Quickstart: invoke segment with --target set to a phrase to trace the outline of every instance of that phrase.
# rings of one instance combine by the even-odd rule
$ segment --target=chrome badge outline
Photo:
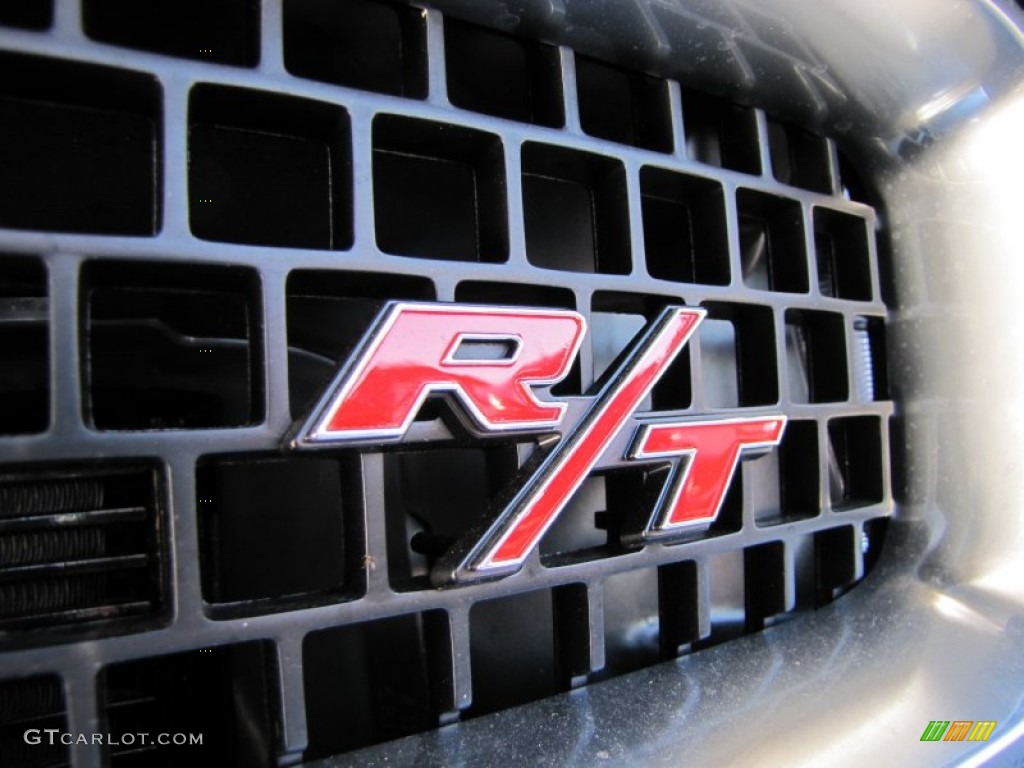
[[[666,307],[634,340],[596,391],[581,398],[539,398],[536,389],[551,387],[567,377],[588,329],[585,318],[575,311],[425,302],[392,302],[385,305],[310,412],[286,435],[285,446],[293,451],[357,446],[376,447],[402,442],[421,406],[432,396],[442,396],[472,436],[511,434],[547,436],[521,468],[510,489],[477,527],[456,541],[431,569],[431,582],[440,588],[507,576],[519,571],[589,474],[609,461],[669,465],[670,471],[654,505],[625,540],[635,546],[677,538],[716,520],[739,460],[771,450],[782,440],[787,416],[774,412],[724,418],[666,416],[637,410],[696,332],[707,311],[680,305]],[[512,352],[501,358],[458,358],[458,350],[466,340],[505,343]],[[589,400],[573,423],[564,424],[571,400]],[[609,456],[611,445],[627,437],[627,447],[621,456]],[[692,481],[695,471],[703,478],[699,490]]]

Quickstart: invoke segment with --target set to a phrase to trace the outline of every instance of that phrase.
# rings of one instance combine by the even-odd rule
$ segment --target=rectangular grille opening
[[[743,457],[740,471],[750,490],[747,500],[756,525],[760,527],[769,527],[817,517],[821,511],[819,483],[817,425],[816,421],[799,421],[789,420],[779,445],[776,449]]]
[[[0,7],[0,25],[16,27],[34,30],[44,30],[49,28],[52,24],[53,13],[52,0],[6,0]]]
[[[515,283],[494,283],[470,281],[463,281],[456,286],[455,301],[502,306],[541,307],[573,310],[577,310],[575,294],[572,290],[548,285],[535,285]],[[582,380],[580,359],[576,357],[568,374],[562,381],[551,388],[552,395],[556,397],[582,394]]]
[[[635,549],[641,544],[639,535],[651,522],[669,475],[670,464],[654,462],[643,465],[592,473],[573,494],[565,508],[542,538],[539,548],[543,564],[549,568],[615,556]],[[743,528],[743,494],[744,472],[736,472],[730,482],[715,520],[706,527],[694,527],[684,536],[686,542],[734,533]]]
[[[85,330],[87,401],[92,423],[99,429],[121,430],[218,428],[249,425],[261,419],[263,409],[258,340],[261,317],[258,305],[258,279],[255,272],[246,268],[103,261],[87,263],[82,272],[82,299],[85,310]]]
[[[429,570],[455,541],[486,520],[493,501],[514,477],[519,466],[516,444],[503,444],[482,448],[390,452],[384,456],[384,476],[385,512],[387,529],[389,578],[393,587],[401,590],[430,589]]]
[[[782,500],[780,460],[778,449],[755,455],[740,455],[743,460],[737,470],[748,482],[748,486],[751,490],[747,501],[757,525],[770,525],[778,522],[781,515]]]
[[[843,526],[815,533],[813,538],[814,544],[815,604],[819,606],[829,603],[837,597],[856,580],[858,553],[856,547],[855,530],[853,526]]]
[[[877,417],[869,416],[830,419],[828,426],[829,447],[828,466],[831,503],[834,509],[847,509],[879,503],[883,500],[883,478],[881,424]]]
[[[287,282],[287,327],[290,412],[293,418],[299,418],[313,405],[343,360],[370,329],[375,318],[388,300],[434,300],[436,295],[432,282],[424,278],[368,273],[303,270],[290,273]]]
[[[590,339],[592,350],[592,380],[597,381],[610,372],[609,369],[619,356],[629,348],[634,338],[647,324],[643,314],[625,311],[601,311],[599,304],[595,300],[590,322]],[[650,410],[650,396],[639,405],[639,410]]]
[[[615,574],[607,578],[604,583],[604,610],[606,675],[617,675],[650,666],[661,660],[659,609],[659,570],[650,568]]]
[[[450,650],[434,642],[445,633],[437,625],[447,624],[449,618],[442,612],[426,612],[319,631],[307,635],[303,643],[303,659],[306,711],[309,745],[304,757],[309,760],[398,738],[437,727],[440,715],[436,702],[441,683],[433,671],[450,657]]]
[[[709,405],[720,407],[771,405],[778,402],[778,379],[775,354],[775,339],[771,308],[751,305],[707,303],[708,316],[698,329],[705,396]]]
[[[775,486],[779,489],[775,504],[768,503],[755,511],[755,518],[758,525],[766,526],[775,525],[819,516],[821,508],[817,421],[790,420],[786,426],[781,443],[775,453],[759,459],[756,464],[770,465],[776,474]]]
[[[448,94],[450,101],[458,107],[490,115],[552,127],[561,127],[564,123],[561,76],[558,49],[521,38],[505,35],[474,25],[448,18],[445,22],[445,48]]]
[[[746,627],[745,560],[743,550],[733,550],[709,557],[707,570],[709,582],[709,595],[711,632],[709,636],[698,643],[698,647],[705,647],[742,636]]]
[[[889,524],[889,517],[880,517],[865,521],[863,528],[860,548],[863,559],[863,571],[865,575],[871,572],[879,560],[887,533]]]
[[[591,630],[589,590],[586,584],[575,583],[555,587],[552,591],[553,610],[554,614],[553,627],[555,643],[556,688],[569,689],[585,685],[591,680]]]
[[[564,309],[573,310],[577,309],[575,295],[572,290],[548,285],[534,285],[521,283],[461,281],[456,288],[455,301],[491,305],[496,305]]]
[[[661,152],[672,152],[673,145],[667,81],[623,70],[577,54],[576,59],[576,79],[581,127],[589,135],[621,143]]]
[[[853,332],[853,359],[855,392],[857,399],[865,402],[885,400],[889,399],[886,333],[884,320],[880,318],[859,316],[854,319]]]
[[[685,561],[658,567],[659,621],[659,635],[662,658],[669,659],[674,658],[690,650],[692,644],[700,639],[702,635],[700,620],[698,582],[698,570],[695,561]]]
[[[203,596],[222,615],[248,615],[278,611],[316,602],[337,601],[359,595],[364,590],[361,482],[358,466],[352,460],[206,457],[198,466],[196,483]]]
[[[746,630],[750,632],[760,630],[769,618],[777,614],[784,613],[787,609],[785,558],[784,544],[780,542],[770,542],[744,549],[743,554],[744,590]]]
[[[597,381],[610,372],[619,361],[620,356],[632,349],[634,339],[649,323],[657,318],[663,308],[680,301],[656,296],[600,291],[593,294],[590,337],[592,350],[594,380]],[[638,410],[682,410],[690,407],[692,396],[689,352],[687,348],[681,352],[659,379],[648,397],[639,405]]]
[[[823,193],[832,192],[831,163],[827,142],[824,138],[791,125],[768,119],[768,135],[773,175],[779,182]]]
[[[508,259],[508,245],[505,172],[501,140],[496,135],[446,124],[391,115],[375,117],[373,124],[373,181],[377,244],[386,253],[432,259],[502,263]]]
[[[925,479],[932,472],[930,456],[924,456],[918,451],[910,452],[905,449],[914,431],[925,428],[931,429],[931,423],[926,416],[909,417],[902,415],[890,417],[888,451],[890,458],[892,485],[891,490],[895,503],[905,505],[924,502],[925,490],[928,486]]]
[[[303,248],[344,249],[352,244],[352,209],[350,128],[348,115],[342,108],[305,99],[221,86],[201,85],[192,88],[189,107],[189,215],[191,231],[202,239],[246,244]]]
[[[756,481],[756,477],[750,476],[745,465],[751,462],[747,462],[734,473],[730,481],[715,520],[705,528],[701,526],[695,526],[680,534],[680,539],[673,539],[673,544],[707,539],[736,533],[742,530],[744,525],[744,484]],[[656,488],[652,488],[654,495],[641,502],[636,502],[648,517],[656,507]],[[759,489],[755,488],[750,493],[755,493]]]
[[[857,168],[855,162],[841,150],[837,150],[839,165],[840,187],[841,194],[845,199],[861,203],[875,208],[879,208],[879,199],[870,186],[866,183],[865,178]]]
[[[872,300],[872,293],[867,222],[862,218],[842,212],[819,207],[814,207],[814,237],[819,289],[823,295],[836,298],[867,301]]]
[[[427,75],[425,25],[421,9],[367,0],[347,0],[343,4],[331,0],[285,0],[283,11],[285,68],[297,76],[362,90],[420,99],[427,95]]]
[[[165,535],[158,497],[158,476],[154,470],[126,468],[106,471],[19,472],[0,476],[0,630],[25,631],[46,627],[67,627],[157,614],[165,603]]]
[[[713,407],[724,408],[737,407],[739,403],[738,386],[738,371],[736,361],[736,330],[734,324],[728,320],[708,317],[700,325],[698,334],[701,362],[702,385],[707,404]]]
[[[0,256],[0,436],[43,432],[49,423],[49,309],[46,271],[41,261],[35,258]]]
[[[45,729],[56,729],[63,733],[67,731],[66,708],[60,679],[54,675],[14,681],[0,682],[0,752],[3,756],[5,765],[23,767],[63,766],[69,764],[69,750],[57,737],[50,744],[50,734],[45,733]],[[41,740],[38,744],[26,743],[26,732],[30,729],[38,729]]]
[[[741,188],[737,193],[741,265],[744,282],[749,288],[794,293],[808,293],[807,263],[804,243],[802,210],[798,201]]]
[[[683,107],[684,129],[688,154],[693,160],[717,167],[758,175],[761,170],[756,114],[753,109],[732,104],[719,98],[684,88],[683,95]]]
[[[159,230],[159,145],[160,91],[154,77],[128,71],[35,57],[4,53],[0,55],[0,68],[9,75],[0,84],[0,167],[0,226],[20,229],[126,235],[153,235]]]
[[[109,665],[100,674],[101,715],[106,721],[100,730],[111,733],[112,744],[107,747],[111,764],[120,768],[131,766],[178,765],[189,763],[268,767],[276,764],[271,757],[280,749],[274,731],[272,709],[276,707],[275,650],[268,642],[249,642],[235,645],[201,649]],[[202,744],[159,745],[155,737],[157,733],[178,734],[202,734]],[[142,744],[137,734],[151,733],[148,743]]]
[[[540,549],[542,560],[548,567],[607,554],[606,548],[609,542],[608,523],[609,514],[608,489],[608,478],[604,475],[590,475],[572,496],[564,510],[541,540]],[[570,554],[575,556],[567,559]]]
[[[471,707],[464,713],[470,718],[549,696],[557,692],[552,593],[549,589],[476,603],[470,610],[470,657],[473,686]]]
[[[786,345],[789,379],[789,392],[791,400],[798,403],[821,403],[846,401],[849,395],[845,333],[845,321],[842,315],[833,313],[795,310],[787,310],[785,315],[786,325]]]
[[[259,57],[259,3],[255,0],[148,0],[144,4],[133,0],[84,0],[82,11],[85,32],[92,39],[110,44],[191,59],[243,66],[255,66]]]
[[[534,265],[547,269],[614,274],[629,274],[630,268],[629,227],[624,167],[618,160],[568,149],[528,142],[522,147],[523,193],[527,258]]]
[[[645,166],[641,171],[641,199],[645,247],[648,271],[652,277],[679,282],[728,286],[730,279],[729,254],[722,184],[710,180]]]
[[[805,611],[814,609],[818,606],[817,583],[817,571],[814,533],[795,537],[790,539],[786,545],[792,548],[793,572],[793,586],[795,593],[794,607],[796,611]]]

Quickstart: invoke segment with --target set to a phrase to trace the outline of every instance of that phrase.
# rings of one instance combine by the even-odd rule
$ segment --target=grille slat
[[[103,504],[103,485],[99,480],[77,479],[58,481],[49,481],[0,485],[0,516],[14,518],[71,514],[80,509],[99,511]],[[52,519],[40,522],[54,522]]]
[[[80,560],[63,559],[60,563],[23,565],[5,568],[0,574],[0,582],[25,578],[46,578],[65,574],[78,576],[95,572],[111,572],[116,570],[140,568],[148,565],[149,557],[143,553],[139,555],[126,555],[115,557],[98,557]],[[102,547],[102,540],[97,543]]]
[[[11,531],[18,531],[36,527],[45,528],[84,525],[101,525],[109,523],[133,521],[142,518],[148,512],[144,506],[108,509],[94,508],[86,511],[68,512],[56,512],[40,514],[14,516],[7,518],[0,518],[0,533]]]
[[[0,538],[0,560],[6,564],[5,574],[19,572],[32,563],[50,560],[67,561],[78,557],[101,556],[105,548],[105,538],[103,529],[94,527],[76,529],[31,531],[25,532],[24,528],[36,528],[36,520],[3,521],[15,525],[0,526],[0,534],[19,529],[16,523],[21,523],[22,532],[18,535]],[[52,517],[44,521],[53,524]]]

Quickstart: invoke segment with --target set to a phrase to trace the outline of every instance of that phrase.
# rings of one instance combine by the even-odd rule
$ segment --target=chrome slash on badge
[[[714,522],[741,456],[767,451],[780,442],[787,417],[775,413],[739,418],[713,419],[659,415],[642,410],[643,401],[695,333],[706,311],[682,306],[667,307],[638,336],[593,392],[582,398],[537,396],[567,376],[587,330],[584,317],[572,311],[422,303],[387,304],[306,419],[288,435],[288,447],[299,450],[350,445],[381,445],[402,440],[427,397],[444,395],[470,434],[480,438],[495,434],[538,435],[538,447],[524,464],[512,488],[485,517],[482,526],[455,543],[435,565],[430,578],[439,587],[505,576],[518,571],[590,472],[626,461],[670,468],[657,497],[639,512],[626,541],[638,546],[647,541],[667,541]]]

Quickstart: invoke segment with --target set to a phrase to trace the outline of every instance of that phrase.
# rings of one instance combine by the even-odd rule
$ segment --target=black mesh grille
[[[167,3],[144,15],[132,4],[81,0],[80,5],[17,2],[2,6],[0,24],[17,27],[0,58],[0,196],[0,621],[0,739],[14,744],[22,722],[55,722],[73,732],[202,731],[203,748],[126,748],[84,743],[47,752],[4,749],[4,764],[178,764],[199,755],[231,764],[275,764],[348,750],[502,709],[752,632],[840,596],[875,562],[891,509],[884,306],[875,253],[876,215],[832,140],[684,84],[384,0]],[[388,450],[331,450],[309,457],[282,453],[282,436],[316,398],[385,302],[398,299],[569,308],[584,314],[591,328],[576,363],[554,396],[585,395],[650,319],[673,303],[705,308],[709,318],[642,407],[687,418],[785,412],[790,423],[778,450],[740,465],[714,524],[673,546],[626,540],[622,521],[664,488],[666,471],[623,463],[589,476],[520,574],[471,588],[432,590],[426,574],[450,543],[478,522],[536,447],[533,439],[460,442],[446,407],[430,400],[412,427],[416,440]]]

